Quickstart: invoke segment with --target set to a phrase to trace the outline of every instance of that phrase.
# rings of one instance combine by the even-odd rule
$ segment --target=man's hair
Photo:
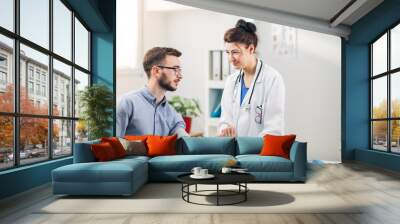
[[[146,53],[143,60],[143,67],[149,79],[151,74],[150,72],[153,66],[158,65],[160,65],[165,59],[167,55],[169,55],[179,57],[181,56],[181,52],[173,48],[161,47],[154,47],[146,52]]]

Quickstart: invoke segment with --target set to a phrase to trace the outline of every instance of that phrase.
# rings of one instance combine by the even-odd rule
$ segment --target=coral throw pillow
[[[116,159],[117,157],[113,148],[111,144],[107,142],[103,142],[98,144],[93,144],[91,145],[91,149],[97,161],[103,162],[104,161],[108,161]]]
[[[128,135],[124,136],[124,139],[131,141],[133,141],[140,140],[145,142],[149,135],[134,136],[132,135]]]
[[[268,134],[264,136],[263,140],[263,147],[260,153],[260,155],[265,156],[279,156],[288,159],[290,158],[290,149],[294,141],[295,141],[296,135],[292,135],[276,136]]]
[[[148,156],[155,157],[153,156],[170,155],[175,155],[176,153],[176,145],[177,135],[172,135],[174,136],[148,136],[146,142],[147,142],[148,152]]]
[[[126,156],[126,152],[123,146],[117,137],[103,137],[101,140],[101,142],[107,142],[111,145],[114,150],[115,154],[116,154],[117,158],[125,157]]]

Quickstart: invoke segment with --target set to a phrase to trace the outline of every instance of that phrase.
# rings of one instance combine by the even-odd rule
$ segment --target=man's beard
[[[171,83],[167,81],[167,77],[165,76],[167,76],[163,71],[161,74],[161,78],[160,78],[157,80],[160,87],[164,89],[164,90],[171,91],[176,91],[176,88],[175,88],[170,84]]]

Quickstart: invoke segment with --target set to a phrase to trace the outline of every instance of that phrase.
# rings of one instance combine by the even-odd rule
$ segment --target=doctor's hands
[[[235,137],[237,134],[235,128],[231,126],[229,126],[227,127],[222,129],[220,133],[219,132],[219,136],[224,137]]]

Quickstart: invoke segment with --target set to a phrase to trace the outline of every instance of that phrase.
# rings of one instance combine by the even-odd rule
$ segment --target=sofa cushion
[[[117,158],[121,158],[126,156],[126,152],[123,146],[117,137],[104,137],[100,140],[103,142],[108,142],[112,147],[114,151]]]
[[[249,155],[239,155],[235,157],[238,161],[241,168],[247,168],[249,172],[292,172],[293,170],[293,163],[289,160],[282,157],[272,156]]]
[[[263,146],[263,138],[261,137],[237,137],[236,140],[237,142],[236,155],[253,154],[259,154]]]
[[[294,141],[295,141],[296,135],[286,135],[280,136],[270,135],[268,134],[264,136],[264,144],[262,149],[260,155],[265,156],[279,156],[288,159],[290,159],[289,155],[290,153],[290,149]]]
[[[91,145],[91,149],[96,159],[96,161],[100,161],[100,162],[113,160],[118,158],[115,151],[112,146],[109,142],[104,142],[97,144],[93,144]]]
[[[183,137],[180,142],[180,146],[178,146],[178,154],[194,155],[205,154],[219,154],[234,155],[235,151],[235,145],[234,138],[226,137],[204,137],[200,138],[196,137]]]
[[[236,159],[230,155],[220,155],[210,154],[208,155],[184,155],[164,156],[154,157],[149,160],[149,170],[153,172],[156,171],[160,171],[167,172],[171,171],[178,172],[191,172],[192,167],[202,167],[208,169],[212,172],[218,171],[226,164],[229,159]]]
[[[130,155],[138,155],[143,156],[147,155],[147,150],[145,142],[144,142],[140,140],[127,140],[123,138],[119,138],[120,141],[123,146],[127,156]]]
[[[96,157],[95,159],[93,152],[91,150],[91,145],[94,144],[99,144],[101,141],[98,139],[96,140],[84,142],[75,143],[75,146],[73,156],[73,162],[76,163],[92,162],[96,161]]]
[[[114,161],[104,162],[80,163],[67,165],[56,169],[52,171],[53,181],[62,182],[128,182],[132,181],[133,172],[134,173],[147,176],[147,163],[139,159],[123,159]]]
[[[176,145],[177,135],[174,135],[170,136],[148,136],[146,141],[148,149],[148,156],[153,157],[158,156],[171,155],[175,155],[176,153]]]

